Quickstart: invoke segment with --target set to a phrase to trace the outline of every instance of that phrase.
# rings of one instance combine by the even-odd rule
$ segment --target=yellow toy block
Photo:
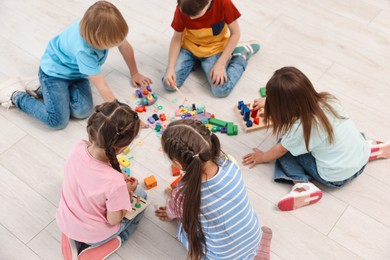
[[[144,182],[146,189],[150,189],[157,186],[157,181],[153,175],[151,176],[150,176],[144,179]]]
[[[118,162],[124,167],[127,168],[130,166],[130,162],[124,157],[122,157],[122,156],[118,158]]]
[[[126,155],[130,152],[130,148],[128,147],[122,152],[125,156]]]

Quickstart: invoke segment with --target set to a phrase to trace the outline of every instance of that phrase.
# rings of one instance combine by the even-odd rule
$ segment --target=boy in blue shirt
[[[90,81],[95,85],[104,100],[108,102],[116,99],[107,83],[101,70],[101,66],[106,60],[109,48],[118,47],[131,73],[133,86],[146,86],[152,81],[138,72],[132,47],[126,39],[128,32],[128,25],[119,10],[111,3],[104,1],[98,1],[87,10],[81,21],[77,21],[51,40],[48,45],[40,63],[39,75],[40,87],[35,89],[29,89],[28,85],[23,87],[16,84],[0,91],[0,102],[2,106],[8,107],[14,105],[24,112],[34,117],[54,129],[62,129],[68,124],[70,117],[81,119],[87,118],[92,112],[93,108],[92,93],[90,85]]]

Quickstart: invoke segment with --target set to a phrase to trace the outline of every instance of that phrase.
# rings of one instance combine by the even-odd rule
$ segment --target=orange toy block
[[[168,190],[172,190],[181,180],[182,177],[181,173],[178,178],[177,178],[168,186]]]
[[[146,187],[146,189],[150,189],[157,186],[157,181],[153,175],[151,176],[150,176],[144,179],[144,183]]]

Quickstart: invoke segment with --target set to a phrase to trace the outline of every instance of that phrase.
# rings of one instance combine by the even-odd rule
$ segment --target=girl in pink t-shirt
[[[76,241],[78,245],[95,246],[101,245],[117,236],[121,238],[122,243],[127,240],[134,231],[143,215],[143,212],[131,220],[124,218],[125,214],[132,209],[130,196],[134,193],[146,199],[146,193],[141,187],[137,187],[139,181],[122,173],[116,156],[129,146],[137,135],[140,127],[140,120],[137,114],[127,105],[116,100],[96,106],[95,111],[88,120],[87,129],[89,141],[81,140],[75,144],[65,165],[64,176],[62,191],[56,218],[60,230],[67,236]]]

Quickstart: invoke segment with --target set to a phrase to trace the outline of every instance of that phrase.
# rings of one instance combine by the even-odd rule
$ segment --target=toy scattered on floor
[[[181,171],[181,170],[173,165],[171,165],[172,176],[176,176],[180,175]]]
[[[123,166],[124,168],[128,168],[130,165],[129,159],[128,161],[125,157],[121,156],[119,158],[118,156],[118,161],[122,167]]]
[[[228,134],[229,136],[238,134],[238,126],[231,122],[226,122],[222,120],[218,119],[214,117],[211,117],[209,120],[209,124],[214,125],[211,129],[212,132],[219,132]]]
[[[138,98],[140,98],[140,103],[139,105],[149,106],[154,104],[157,100],[158,99],[157,95],[152,92],[152,90],[150,86],[140,87],[140,88],[135,91],[135,96]]]
[[[261,97],[265,98],[266,96],[266,87],[261,87],[259,90],[259,94],[260,92]]]
[[[125,216],[126,218],[130,220],[142,212],[149,206],[149,202],[138,195],[133,194],[132,199],[132,211],[128,211]]]
[[[157,186],[157,181],[153,175],[150,176],[144,179],[144,182],[146,189],[150,189]]]
[[[174,180],[167,188],[169,191],[173,191],[172,190],[176,185],[180,183],[182,176],[182,174],[180,174],[179,177]]]
[[[265,128],[268,126],[267,125],[264,119],[264,110],[263,108],[258,110],[253,109],[253,103],[245,103],[242,101],[238,101],[238,106],[236,106],[234,110],[236,111],[241,120],[244,130],[247,132],[253,131],[259,129]]]

